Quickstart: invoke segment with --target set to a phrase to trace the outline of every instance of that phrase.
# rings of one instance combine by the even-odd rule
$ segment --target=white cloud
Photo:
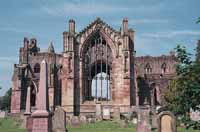
[[[167,39],[179,36],[187,36],[185,35],[190,36],[200,36],[200,31],[192,30],[177,30],[175,31],[166,31],[162,32],[150,33],[146,33],[142,34],[142,36],[152,38],[157,38],[155,39],[162,38],[169,38]]]

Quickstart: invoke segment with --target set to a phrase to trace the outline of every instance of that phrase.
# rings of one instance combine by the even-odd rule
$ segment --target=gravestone
[[[133,125],[134,124],[137,124],[138,121],[136,117],[135,116],[132,120]]]
[[[102,112],[101,105],[102,104],[98,103],[96,105],[96,115],[95,115],[97,120],[101,120],[102,118]]]
[[[5,111],[0,111],[0,118],[5,118],[7,116],[7,112]]]
[[[57,107],[52,118],[52,126],[53,132],[66,132],[66,114],[64,110],[60,107]]]
[[[80,118],[80,123],[83,124],[87,123],[87,119],[86,116],[81,115],[79,118]]]
[[[69,125],[71,125],[71,121],[70,116],[66,116],[66,123],[67,127]]]
[[[152,111],[151,118],[151,122],[152,128],[156,129],[157,128],[158,128],[157,115],[157,113],[153,112]]]
[[[108,106],[104,106],[106,107],[103,107],[103,119],[106,120],[110,120],[110,108]]]
[[[31,115],[31,116],[33,119],[32,128],[32,132],[48,132],[52,130],[51,121],[51,116],[49,112],[48,97],[48,85],[47,87],[48,81],[48,69],[47,64],[45,60],[43,60],[40,66],[41,66],[40,74],[39,87],[37,94],[36,103],[36,111],[34,111]]]
[[[128,120],[132,120],[133,116],[133,114],[135,111],[133,107],[131,107],[128,113],[127,118]]]
[[[73,116],[71,119],[71,125],[75,127],[81,126],[80,125],[80,121],[78,116]]]
[[[113,116],[114,120],[115,120],[119,121],[120,119],[120,107],[117,107],[113,108]]]
[[[87,119],[88,123],[95,123],[96,121],[96,119],[91,117],[90,117]]]
[[[149,116],[150,112],[148,108],[142,108],[138,113],[138,120],[137,125],[136,132],[151,132],[151,126],[149,120]]]
[[[196,110],[190,109],[190,119],[194,121],[200,121],[200,111],[198,110]]]
[[[122,128],[126,128],[128,125],[128,121],[126,120],[120,120],[120,127]]]
[[[165,111],[161,112],[158,116],[158,132],[176,132],[176,119],[174,115],[169,111]]]

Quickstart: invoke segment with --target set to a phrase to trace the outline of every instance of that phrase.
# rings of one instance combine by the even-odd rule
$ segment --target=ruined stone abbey
[[[39,47],[35,38],[32,39],[24,38],[23,47],[20,48],[19,55],[19,63],[14,65],[14,71],[12,81],[11,113],[19,113],[24,112],[26,106],[27,96],[30,96],[31,111],[35,110],[37,96],[39,81],[40,65],[43,59],[47,62],[48,68],[47,76],[48,80],[48,107],[53,111],[56,106],[60,106],[64,109],[66,113],[74,115],[91,115],[96,113],[96,104],[101,104],[101,107],[109,107],[111,112],[117,107],[120,108],[120,113],[128,113],[131,107],[136,109],[143,105],[156,106],[162,106],[165,102],[163,96],[163,92],[169,84],[169,82],[175,75],[175,68],[176,60],[174,55],[172,52],[168,55],[164,55],[155,57],[149,56],[136,56],[136,52],[134,48],[134,38],[135,34],[134,30],[128,27],[128,19],[124,17],[121,29],[118,31],[114,29],[104,22],[99,18],[98,18],[81,31],[78,34],[75,29],[75,20],[69,20],[69,30],[63,32],[63,53],[55,53],[52,42],[46,52],[41,52]],[[27,94],[28,87],[32,88],[30,94]]]

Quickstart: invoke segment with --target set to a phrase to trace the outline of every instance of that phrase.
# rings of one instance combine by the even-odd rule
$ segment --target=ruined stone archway
[[[83,45],[84,46],[82,49],[81,55],[82,61],[83,82],[82,93],[83,101],[102,100],[100,101],[106,100],[110,100],[110,90],[110,81],[111,71],[112,67],[113,53],[107,40],[100,32],[101,31],[97,31],[92,34]]]

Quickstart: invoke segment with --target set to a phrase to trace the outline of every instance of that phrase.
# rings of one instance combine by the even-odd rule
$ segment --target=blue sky
[[[133,28],[136,31],[135,36],[135,45],[138,56],[143,55],[150,55],[154,56],[158,55],[167,54],[178,44],[182,44],[186,46],[191,53],[194,53],[194,49],[196,45],[197,40],[200,39],[200,26],[195,23],[196,19],[200,16],[200,8],[199,10],[200,0],[47,0],[6,0],[0,2],[0,40],[1,44],[0,53],[0,85],[4,88],[0,91],[0,95],[3,95],[6,90],[11,86],[11,80],[13,69],[13,64],[18,62],[19,47],[22,46],[24,36],[29,38],[33,37],[37,38],[39,46],[43,50],[47,49],[50,41],[54,42],[56,52],[62,52],[62,32],[68,29],[68,20],[71,18],[75,19],[76,23],[76,31],[78,32],[90,23],[97,17],[100,17],[111,26],[118,30],[120,28],[123,17],[128,17],[129,21],[129,27]]]

